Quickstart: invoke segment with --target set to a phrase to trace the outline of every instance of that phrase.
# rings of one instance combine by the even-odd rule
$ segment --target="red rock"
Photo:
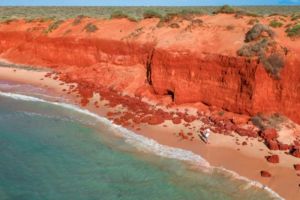
[[[294,167],[294,169],[298,171],[299,169],[300,171],[300,164],[295,164]]]
[[[266,143],[267,147],[271,150],[279,150],[279,146],[277,142],[278,141],[272,140],[267,140]]]
[[[181,122],[181,118],[179,117],[176,117],[172,118],[173,125],[174,124],[180,124]]]
[[[233,129],[233,124],[229,121],[228,120],[225,124],[224,129],[225,127],[225,130],[229,131],[233,130],[232,127]]]
[[[271,163],[279,163],[279,156],[277,155],[272,155],[270,156],[266,156],[267,161]]]
[[[279,148],[279,150],[285,150],[283,151],[288,150],[290,149],[290,145],[286,144],[285,144],[278,142]]]
[[[261,135],[265,140],[270,140],[275,139],[279,136],[278,135],[276,130],[272,128],[267,128],[269,129],[264,130]]]
[[[235,114],[232,119],[233,123],[238,125],[243,124],[245,124],[249,121],[250,117],[245,115],[239,115]]]
[[[90,101],[86,98],[82,98],[81,100],[81,104],[82,106],[86,106],[89,102]]]
[[[196,120],[196,117],[194,116],[188,115],[186,114],[183,118],[184,121],[188,123],[190,123]]]
[[[253,137],[257,137],[257,133],[251,130],[246,129],[242,128],[238,128],[235,130],[239,135],[244,136]]]
[[[112,112],[107,112],[106,116],[107,115],[109,117],[114,116],[116,114]]]
[[[244,146],[247,145],[247,142],[243,141],[245,142],[242,142],[243,147]]]
[[[262,170],[261,172],[260,172],[262,177],[271,177],[272,175],[267,171]]]
[[[188,135],[187,137],[182,130],[181,132],[180,130],[179,135],[182,139],[188,139]]]
[[[295,149],[292,151],[292,155],[298,158],[300,158],[300,149]]]

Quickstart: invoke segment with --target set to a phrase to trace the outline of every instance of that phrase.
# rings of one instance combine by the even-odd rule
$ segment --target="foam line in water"
[[[243,176],[242,176],[235,172],[231,170],[229,170],[223,167],[213,167],[217,170],[222,171],[220,172],[225,172],[230,175],[234,178],[238,180],[240,180],[244,181],[248,183],[245,187],[244,189],[247,189],[252,186],[255,187],[257,187],[265,190],[273,197],[282,200],[284,200],[284,198],[282,197],[277,193],[270,188],[261,183],[257,181],[251,180]]]
[[[210,166],[208,162],[200,156],[195,154],[190,151],[184,150],[163,145],[159,144],[154,140],[141,135],[138,135],[131,131],[121,126],[115,124],[111,121],[106,118],[100,116],[85,109],[80,108],[77,106],[69,104],[58,102],[54,102],[46,101],[42,99],[25,95],[12,93],[8,93],[0,92],[0,95],[3,96],[12,98],[18,100],[37,102],[47,103],[63,107],[67,109],[75,110],[75,111],[95,118],[101,122],[106,124],[115,129],[118,130],[119,135],[124,137],[127,142],[137,147],[141,150],[154,153],[157,155],[164,157],[176,159],[196,164],[199,166],[208,168]]]
[[[193,152],[160,144],[154,140],[141,135],[139,135],[121,126],[115,124],[111,121],[107,119],[85,109],[83,109],[77,106],[60,102],[54,102],[48,101],[35,97],[19,94],[2,92],[0,91],[1,96],[7,97],[18,100],[46,103],[66,108],[95,118],[101,122],[110,126],[117,130],[119,135],[125,138],[125,141],[136,147],[140,150],[153,153],[160,156],[179,160],[184,161],[195,164],[202,167],[206,169],[215,169],[230,174],[233,178],[247,182],[249,187],[254,186],[266,190],[272,197],[284,200],[284,198],[268,187],[259,182],[251,180],[245,177],[241,176],[237,173],[233,171],[226,169],[222,167],[214,167],[210,166],[209,162],[204,159],[200,156],[193,153]]]

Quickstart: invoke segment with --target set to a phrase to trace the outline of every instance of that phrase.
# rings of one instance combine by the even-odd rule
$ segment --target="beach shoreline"
[[[296,158],[284,154],[284,152],[276,152],[280,157],[280,163],[276,164],[268,163],[263,157],[269,155],[271,151],[261,142],[254,138],[247,139],[238,135],[231,136],[218,134],[212,134],[210,138],[210,144],[206,145],[197,138],[192,141],[180,139],[175,133],[181,130],[188,131],[186,127],[181,124],[175,126],[168,120],[160,125],[152,125],[144,124],[134,127],[124,126],[136,133],[155,140],[160,144],[182,149],[190,151],[202,157],[210,163],[211,165],[233,171],[244,177],[257,181],[269,187],[285,199],[296,199],[300,195],[300,191],[298,185],[300,181],[292,165],[300,161]],[[51,92],[58,94],[63,98],[69,98],[72,104],[80,106],[80,96],[65,93],[69,85],[61,81],[46,77],[47,71],[36,71],[17,68],[0,67],[0,80],[9,81],[25,84],[29,84],[47,89]],[[92,100],[85,108],[101,116],[110,117],[106,115],[115,108],[108,108],[106,100],[100,100],[97,95],[92,98],[96,98],[98,103],[96,107]],[[271,171],[272,177],[268,178],[261,177],[260,172],[262,170]],[[247,141],[249,145],[237,145],[235,140],[239,140],[240,142]],[[196,125],[201,127],[201,124]]]

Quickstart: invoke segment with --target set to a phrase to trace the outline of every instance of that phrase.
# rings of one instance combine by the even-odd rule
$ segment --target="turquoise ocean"
[[[128,130],[113,124],[109,120],[72,105],[53,102],[56,97],[45,99],[47,92],[29,85],[20,85],[2,81],[0,85],[0,200],[140,200],[144,199],[151,200],[224,200],[228,199],[258,200],[277,199],[276,194],[267,188],[261,189],[258,183],[248,181],[236,175],[217,168],[210,167],[208,163],[198,155],[185,151],[160,145],[154,141],[135,134]]]

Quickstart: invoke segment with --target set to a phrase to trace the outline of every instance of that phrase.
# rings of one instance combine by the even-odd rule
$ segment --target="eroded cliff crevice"
[[[152,85],[152,80],[151,76],[152,72],[152,65],[153,57],[155,52],[155,48],[153,48],[150,52],[147,58],[146,67],[146,73],[147,81],[149,85]]]

